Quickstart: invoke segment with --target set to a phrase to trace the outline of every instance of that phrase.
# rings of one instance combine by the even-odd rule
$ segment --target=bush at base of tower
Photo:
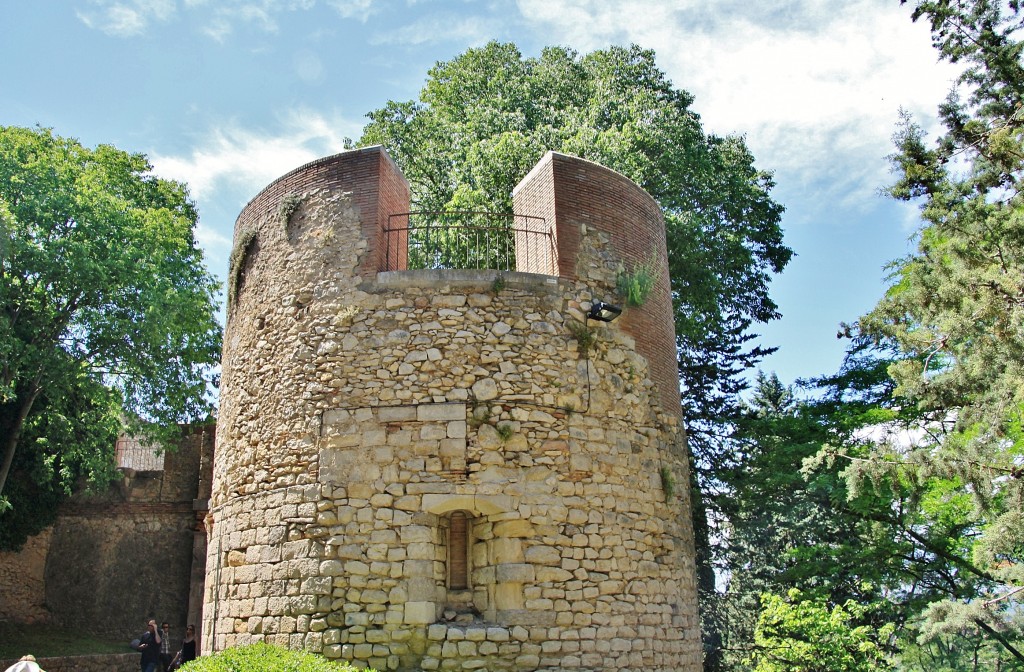
[[[305,651],[294,651],[264,643],[257,643],[251,645],[228,649],[213,655],[197,658],[180,669],[186,672],[276,672],[282,670],[293,672],[356,672],[356,668],[345,662],[331,661],[318,655]],[[362,672],[375,672],[371,668]]]

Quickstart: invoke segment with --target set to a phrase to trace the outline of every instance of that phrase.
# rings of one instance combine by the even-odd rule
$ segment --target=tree
[[[853,621],[864,618],[866,609],[852,600],[830,608],[814,601],[804,599],[799,590],[791,590],[785,600],[777,595],[764,595],[764,609],[759,620],[755,639],[757,648],[753,657],[754,672],[830,672],[834,671],[863,672],[893,670],[880,643],[891,631],[891,627],[875,630],[867,625],[856,625]]]
[[[755,626],[764,609],[763,595],[783,595],[798,589],[805,599],[835,605],[850,601],[873,606],[869,613],[874,627],[897,619],[896,607],[918,597],[896,591],[903,583],[906,545],[895,532],[876,523],[874,518],[889,514],[893,495],[863,492],[851,498],[841,473],[846,464],[818,463],[813,470],[806,467],[827,446],[842,446],[852,455],[860,454],[858,435],[869,425],[897,418],[888,399],[892,388],[883,365],[871,357],[849,356],[841,373],[801,383],[801,391],[810,397],[799,400],[792,386],[783,385],[777,376],[760,373],[729,438],[732,459],[715,473],[721,488],[714,506],[722,516],[713,550],[726,590],[713,596],[714,614],[719,619],[725,669],[741,670],[753,651]]]
[[[714,591],[714,578],[707,554],[708,527],[699,491],[708,487],[714,464],[722,459],[719,425],[731,414],[746,383],[741,375],[772,350],[751,345],[753,326],[780,317],[768,291],[769,279],[784,268],[793,253],[783,244],[780,223],[783,207],[771,198],[772,174],[756,169],[752,155],[741,137],[720,137],[704,133],[687,92],[675,88],[656,64],[654,52],[636,47],[613,47],[581,56],[567,48],[547,47],[538,58],[524,58],[514,45],[494,42],[432,67],[418,101],[391,102],[370,114],[359,145],[385,145],[410,181],[414,208],[427,211],[460,210],[511,211],[511,191],[548,149],[600,162],[630,178],[658,200],[666,221],[684,416],[695,460],[693,509],[703,590]]]
[[[931,420],[921,426],[929,431],[913,444],[885,443],[869,459],[854,461],[848,471],[852,488],[883,484],[905,490],[908,507],[901,531],[949,564],[945,607],[929,609],[929,618],[961,619],[967,608],[976,627],[1024,662],[1010,638],[1018,636],[1007,620],[1020,609],[1019,591],[1024,585],[1024,473],[1020,468],[1024,444],[1024,196],[1024,68],[1019,34],[1024,20],[1019,0],[916,1],[912,18],[928,20],[940,57],[965,67],[958,86],[938,111],[944,130],[932,146],[921,127],[906,115],[894,136],[898,151],[891,157],[898,179],[890,190],[892,197],[922,203],[917,251],[892,265],[892,285],[878,305],[857,325],[863,338],[896,344],[900,356],[888,369],[897,386],[896,392]],[[924,629],[940,632],[934,621]]]
[[[4,545],[15,546],[42,525],[56,493],[69,489],[80,476],[102,483],[114,471],[113,448],[117,433],[125,427],[154,441],[166,441],[176,433],[178,422],[207,418],[212,408],[207,389],[220,352],[221,330],[215,318],[217,283],[205,269],[193,235],[198,215],[183,185],[154,177],[145,156],[103,145],[90,150],[74,140],[55,136],[49,129],[0,128],[0,441],[0,504],[15,508],[1,513]],[[13,474],[16,488],[5,488]]]

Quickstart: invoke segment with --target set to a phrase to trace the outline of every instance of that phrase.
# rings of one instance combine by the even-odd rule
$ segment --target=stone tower
[[[404,270],[416,249],[408,222],[409,185],[385,151],[376,147],[350,151],[307,164],[276,180],[250,202],[237,219],[229,280],[229,302],[209,529],[203,644],[205,653],[261,640],[385,670],[700,670],[700,650],[685,438],[681,425],[664,225],[657,203],[631,181],[599,164],[548,152],[514,191],[515,270]],[[588,317],[596,301],[617,303],[616,278],[643,263],[657,271],[648,300],[608,324]]]

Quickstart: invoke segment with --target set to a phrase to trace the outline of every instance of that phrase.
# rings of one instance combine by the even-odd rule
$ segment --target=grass
[[[29,653],[39,658],[111,653],[131,653],[127,642],[110,642],[73,630],[51,625],[30,625],[0,621],[0,659],[17,659]]]

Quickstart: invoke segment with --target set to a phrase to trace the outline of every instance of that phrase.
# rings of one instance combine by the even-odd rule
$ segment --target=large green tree
[[[784,243],[780,224],[783,208],[771,197],[772,175],[755,167],[754,158],[741,137],[706,134],[691,107],[692,96],[674,85],[657,66],[654,52],[636,47],[613,47],[583,55],[562,47],[545,48],[539,57],[524,57],[514,45],[494,42],[432,67],[418,101],[392,102],[372,112],[359,145],[384,144],[410,181],[416,210],[478,210],[511,212],[511,191],[548,149],[578,156],[612,167],[645,188],[659,202],[666,220],[683,408],[695,461],[698,490],[712,487],[714,465],[723,460],[720,423],[733,410],[746,383],[741,375],[771,351],[752,345],[754,326],[780,316],[768,290],[770,278],[784,268],[793,253]],[[700,493],[693,498],[703,591],[715,590],[707,542],[709,533]]]
[[[935,586],[949,599],[927,609],[921,632],[942,632],[944,625],[970,623],[979,634],[999,643],[1016,661],[1024,661],[1014,617],[1019,613],[1024,586],[1024,436],[1024,88],[1021,34],[1024,18],[1019,0],[920,0],[914,3],[913,18],[929,22],[940,57],[964,67],[958,85],[938,111],[943,130],[935,142],[907,115],[896,133],[897,152],[891,157],[898,179],[889,192],[896,198],[921,203],[917,251],[892,265],[892,285],[875,309],[859,321],[860,337],[897,346],[897,357],[888,371],[898,386],[894,392],[923,415],[915,440],[881,442],[869,459],[851,459],[847,472],[853,490],[869,488],[903,491],[905,506],[882,522],[897,525],[919,551],[934,554],[948,565],[946,582]]]
[[[168,441],[180,422],[208,418],[212,407],[208,388],[220,351],[221,330],[216,319],[218,285],[205,268],[193,235],[198,215],[182,184],[154,177],[145,156],[102,145],[92,150],[44,129],[0,127],[0,496],[0,545],[15,546],[45,523],[55,501],[82,476],[100,483],[112,474],[114,441],[124,427],[155,441]]]

